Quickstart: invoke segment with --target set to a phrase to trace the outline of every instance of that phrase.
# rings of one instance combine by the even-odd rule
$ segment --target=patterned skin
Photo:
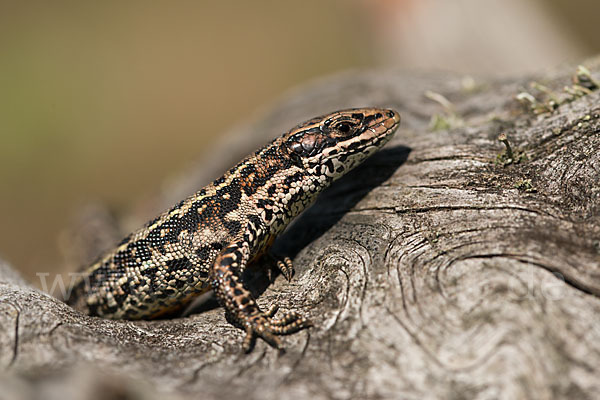
[[[87,269],[75,285],[66,303],[90,315],[116,319],[151,319],[180,310],[196,297],[212,289],[231,322],[246,331],[243,349],[250,352],[258,336],[280,351],[283,345],[277,335],[289,334],[312,325],[307,319],[295,313],[289,313],[275,319],[276,306],[263,313],[242,281],[242,274],[247,265],[266,252],[276,236],[284,230],[291,220],[314,201],[317,195],[334,181],[361,163],[391,139],[400,121],[398,113],[390,109],[362,108],[340,111],[312,119],[296,127],[246,158],[220,178],[159,216],[126,238],[112,251],[102,257]],[[292,273],[291,260],[276,264],[288,280]]]

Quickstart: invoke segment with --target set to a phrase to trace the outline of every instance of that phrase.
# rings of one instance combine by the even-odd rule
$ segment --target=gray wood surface
[[[316,327],[284,338],[287,354],[279,355],[260,340],[251,355],[241,354],[242,332],[227,324],[222,309],[207,304],[202,312],[186,318],[146,322],[113,321],[86,317],[23,281],[9,265],[0,262],[0,398],[76,399],[81,398],[172,398],[286,399],[359,398],[452,399],[599,398],[600,394],[600,91],[572,100],[561,90],[570,84],[576,66],[567,66],[532,77],[500,80],[474,79],[442,73],[424,74],[383,71],[352,72],[321,80],[290,94],[262,118],[234,130],[213,153],[166,190],[156,207],[165,207],[215,177],[248,152],[306,118],[343,107],[368,105],[393,107],[402,114],[402,124],[392,143],[335,185],[275,243],[276,252],[294,257],[296,273],[291,283],[280,277],[268,288],[261,274],[253,283],[263,307],[278,303],[283,310],[296,310],[311,318]],[[566,101],[554,111],[537,115],[523,107],[514,97],[525,90],[544,101],[550,98],[529,85],[533,80],[545,85]],[[514,150],[524,151],[528,159],[505,166],[496,159],[505,149],[496,137],[505,132]],[[431,97],[430,91],[443,95],[452,103],[454,117]],[[444,115],[450,129],[431,129],[433,115]],[[597,78],[600,65],[597,59],[585,63]]]

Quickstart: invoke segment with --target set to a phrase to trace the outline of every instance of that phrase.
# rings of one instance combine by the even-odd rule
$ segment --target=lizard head
[[[282,151],[287,154],[294,164],[311,174],[337,179],[356,166],[375,152],[391,139],[400,122],[400,116],[396,111],[388,109],[372,108],[359,108],[340,111],[312,119],[301,124],[283,136]]]

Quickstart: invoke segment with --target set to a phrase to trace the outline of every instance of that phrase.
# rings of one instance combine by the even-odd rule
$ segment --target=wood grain
[[[445,74],[408,74],[395,71],[370,71],[330,77],[288,95],[264,117],[234,131],[214,153],[214,160],[205,160],[155,201],[160,209],[205,183],[260,144],[305,118],[339,108],[368,105],[393,107],[402,113],[402,126],[389,146],[333,186],[275,243],[276,252],[294,257],[296,273],[290,284],[280,277],[268,288],[260,276],[255,284],[262,307],[279,301],[282,308],[299,311],[313,320],[315,328],[284,338],[287,354],[280,356],[261,341],[250,355],[241,354],[240,343],[243,333],[227,324],[219,307],[185,318],[148,322],[112,321],[86,317],[22,281],[5,262],[0,269],[0,382],[15,399],[43,393],[44,398],[97,398],[99,392],[141,398],[161,398],[163,392],[174,398],[240,398],[249,399],[308,398],[504,399],[597,398],[600,386],[600,91],[561,105],[552,113],[533,115],[514,99],[534,79],[559,93],[570,82],[575,66],[567,66],[532,77],[500,80],[475,79],[476,86],[465,87],[463,77]],[[449,129],[431,130],[431,117],[446,111],[424,94],[431,90],[448,98],[461,122]],[[505,166],[495,160],[505,147],[496,138],[505,132],[514,148],[526,151],[527,161]],[[600,60],[590,60],[586,64],[596,77]]]

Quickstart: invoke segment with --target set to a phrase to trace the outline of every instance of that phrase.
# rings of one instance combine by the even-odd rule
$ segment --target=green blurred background
[[[359,0],[241,1],[183,1],[161,2],[134,1],[20,2],[0,1],[0,253],[34,282],[36,272],[55,272],[65,268],[57,240],[75,210],[87,202],[98,199],[125,213],[132,205],[155,192],[162,182],[208,152],[221,134],[266,108],[287,90],[313,78],[352,68],[389,67],[438,70],[441,66],[464,73],[503,75],[533,71],[596,53],[600,47],[596,18],[600,7],[595,1],[475,0]]]

